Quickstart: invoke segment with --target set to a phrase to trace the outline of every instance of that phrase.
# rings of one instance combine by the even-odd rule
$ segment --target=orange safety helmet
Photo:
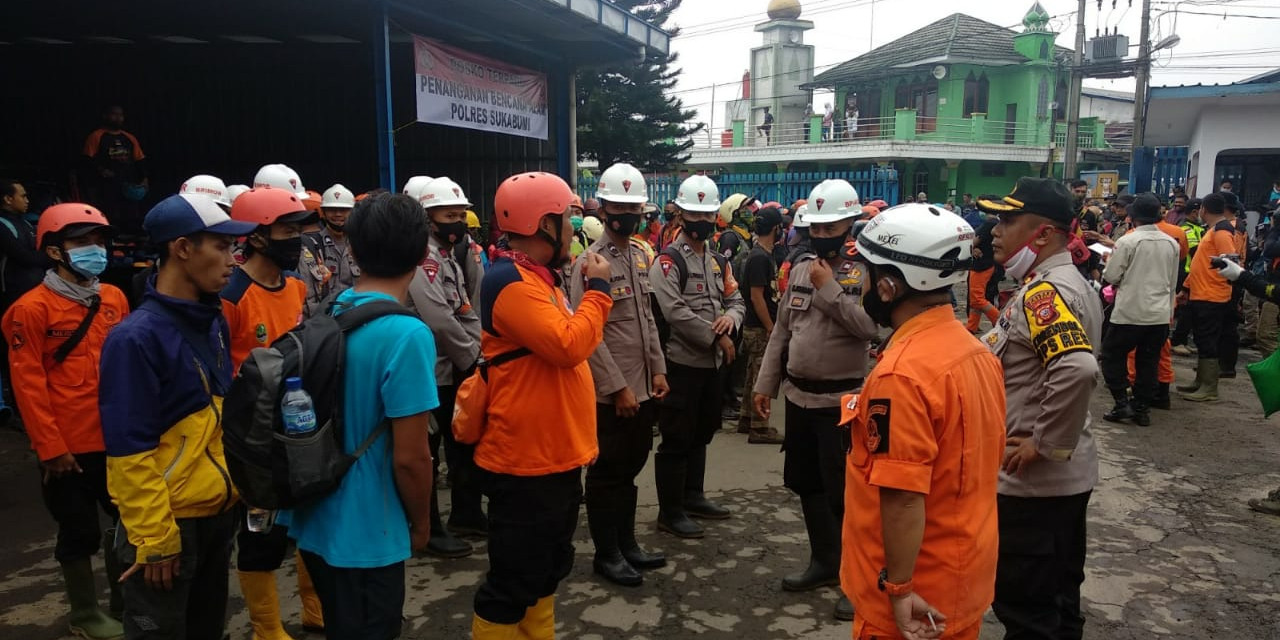
[[[317,211],[321,208],[323,200],[322,194],[313,190],[306,190],[307,198],[302,201],[307,211]]]
[[[575,194],[572,199],[570,206],[577,209],[581,214],[584,210],[584,205],[582,200],[579,195]]]
[[[529,237],[535,233],[542,218],[547,215],[563,215],[572,203],[575,195],[565,181],[555,174],[543,172],[526,172],[511,176],[500,184],[496,193],[494,219],[496,226],[500,231]]]
[[[43,249],[46,245],[46,239],[49,234],[58,234],[66,232],[62,237],[79,237],[99,227],[106,227],[102,230],[110,233],[114,231],[106,217],[95,207],[82,203],[63,203],[51,206],[42,213],[38,222],[36,238],[38,248]]]
[[[317,214],[306,209],[306,204],[294,194],[282,189],[264,186],[247,191],[234,201],[230,214],[232,219],[262,225],[270,225],[276,222],[306,222]]]

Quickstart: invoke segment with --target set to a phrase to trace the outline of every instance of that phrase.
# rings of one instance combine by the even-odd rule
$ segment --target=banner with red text
[[[417,120],[421,122],[501,133],[546,140],[548,135],[547,106],[547,78],[543,74],[470,53],[430,39],[414,36],[414,44],[417,105]]]

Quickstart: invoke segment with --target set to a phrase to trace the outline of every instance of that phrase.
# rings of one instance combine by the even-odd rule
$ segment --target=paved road
[[[1088,621],[1086,637],[1119,640],[1158,637],[1257,640],[1280,639],[1280,519],[1249,512],[1243,501],[1280,485],[1280,418],[1265,422],[1246,377],[1223,383],[1224,400],[1213,406],[1176,402],[1172,412],[1155,412],[1156,424],[1146,429],[1102,423],[1097,429],[1102,459],[1101,480],[1090,509],[1090,552],[1085,593]],[[642,544],[668,553],[669,567],[647,575],[645,587],[626,590],[593,579],[585,520],[578,533],[578,565],[560,589],[559,637],[587,640],[703,637],[741,640],[805,638],[824,640],[849,637],[850,627],[829,618],[836,592],[783,593],[777,585],[782,575],[803,565],[807,549],[797,500],[781,486],[782,457],[777,447],[746,445],[744,436],[722,431],[713,445],[708,487],[736,512],[733,519],[709,524],[707,539],[687,542],[654,532],[650,525],[656,513],[651,472],[643,475],[640,514]],[[52,526],[40,503],[34,463],[20,434],[0,433],[0,533],[0,637],[45,640],[64,638],[64,602],[52,553]],[[451,561],[416,559],[410,563],[407,638],[464,638],[469,627],[471,597],[486,568],[483,544],[475,557]],[[298,640],[305,637],[297,623],[298,600],[292,593],[292,561],[282,572],[282,605]],[[232,596],[231,638],[250,638],[239,596]],[[1003,631],[989,614],[983,640],[999,638]],[[1105,411],[1105,391],[1095,394],[1095,416]],[[1179,376],[1189,377],[1190,360],[1178,359]]]

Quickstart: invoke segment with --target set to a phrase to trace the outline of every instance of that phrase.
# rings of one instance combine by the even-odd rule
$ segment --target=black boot
[[[1153,409],[1166,410],[1170,410],[1171,406],[1170,391],[1170,383],[1159,383],[1155,396],[1149,407]]]
[[[1128,394],[1126,389],[1113,389],[1111,390],[1115,403],[1114,408],[1103,416],[1104,420],[1112,422],[1119,422],[1131,419],[1133,416],[1133,412],[1129,402]]]
[[[665,555],[659,553],[647,553],[639,546],[635,536],[635,523],[638,489],[632,486],[621,491],[618,509],[617,526],[618,546],[623,556],[632,567],[643,570],[660,568],[666,565]]]
[[[682,538],[700,538],[704,536],[704,530],[696,523],[689,518],[684,509],[682,502],[687,464],[685,458],[676,454],[657,452],[654,457],[655,481],[660,508],[657,523],[658,529]]]
[[[1152,423],[1148,407],[1145,403],[1134,400],[1130,405],[1132,413],[1132,419],[1135,424],[1141,427],[1147,427]]]
[[[587,495],[587,513],[589,530],[595,549],[593,564],[593,572],[613,583],[624,586],[640,586],[643,582],[643,578],[639,571],[630,565],[623,556],[618,545],[618,515],[619,501],[616,494],[597,495],[592,492]]]
[[[840,564],[840,525],[831,510],[830,504],[825,493],[801,497],[801,502],[805,525],[811,548],[811,558],[808,567],[800,573],[786,576],[782,580],[782,588],[787,591],[807,591],[827,586],[835,586],[840,584],[839,572]]]
[[[852,621],[855,616],[855,610],[850,600],[842,593],[835,606],[833,615],[835,619],[843,621]]]
[[[683,505],[684,509],[690,516],[706,519],[728,519],[731,514],[729,510],[707,499],[704,493],[704,482],[706,467],[706,446],[702,445],[692,448],[689,453],[685,480]]]
[[[435,490],[433,489],[430,507],[431,529],[430,536],[426,552],[430,555],[442,558],[462,558],[472,554],[473,548],[471,544],[454,536],[446,527],[443,522],[440,514]]]

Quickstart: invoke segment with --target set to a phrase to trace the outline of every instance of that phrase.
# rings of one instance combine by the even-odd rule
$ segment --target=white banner
[[[417,121],[546,140],[548,135],[547,108],[547,80],[546,75],[469,53],[433,40],[415,36],[414,41],[417,105]]]

